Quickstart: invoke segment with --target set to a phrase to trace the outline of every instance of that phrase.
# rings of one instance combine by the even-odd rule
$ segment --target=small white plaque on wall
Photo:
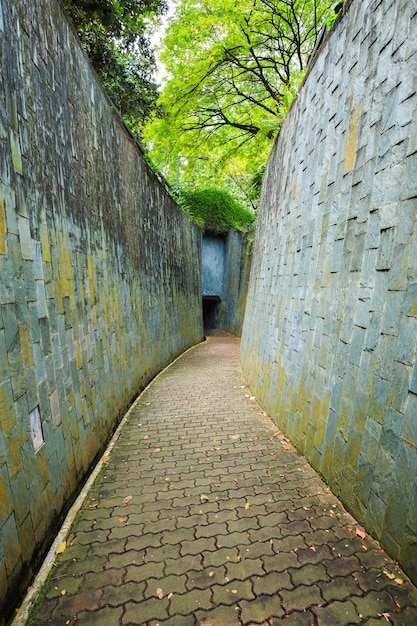
[[[39,409],[37,406],[29,415],[31,432],[33,444],[35,452],[36,452],[41,448],[44,443],[43,435],[40,416]]]

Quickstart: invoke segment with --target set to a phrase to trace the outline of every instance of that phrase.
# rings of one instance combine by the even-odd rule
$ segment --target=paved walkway
[[[239,626],[244,625],[333,626],[353,624],[417,626],[417,591],[398,567],[356,523],[316,474],[258,407],[245,383],[239,364],[239,339],[213,330],[207,341],[188,352],[160,375],[137,401],[130,416],[70,532],[65,551],[59,555],[30,624],[128,626]]]

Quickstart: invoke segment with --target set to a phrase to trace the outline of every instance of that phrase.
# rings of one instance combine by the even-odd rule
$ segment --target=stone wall
[[[201,232],[176,205],[146,165],[139,150],[100,89],[95,76],[55,0],[0,0],[0,239],[0,616],[4,616],[22,587],[27,584],[53,530],[129,404],[152,377],[180,353],[203,338],[201,302]]]
[[[250,242],[247,235],[236,230],[230,228],[227,235],[221,238],[203,237],[203,261],[202,265],[203,279],[203,300],[204,322],[207,327],[222,329],[237,336],[241,336],[247,294],[250,264]],[[211,296],[215,295],[220,297],[221,301],[211,300],[204,296]]]
[[[203,298],[216,296],[221,299],[224,297],[225,254],[225,237],[217,237],[204,235],[202,241],[202,292]]]
[[[408,0],[354,0],[316,60],[284,124],[270,158],[263,190],[242,340],[242,360],[246,376],[256,397],[355,515],[417,582],[417,367],[416,363],[417,309],[417,6]]]

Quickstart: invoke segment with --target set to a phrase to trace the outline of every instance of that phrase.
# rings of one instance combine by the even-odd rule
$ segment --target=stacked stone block
[[[0,155],[0,461],[0,615],[4,615],[23,585],[27,584],[48,543],[48,536],[60,520],[94,459],[100,453],[122,414],[145,384],[180,352],[202,339],[200,256],[201,233],[178,208],[147,166],[136,144],[105,97],[58,3],[42,1],[0,0]]]
[[[209,302],[204,311],[204,321],[206,326],[224,330],[237,336],[241,336],[247,294],[251,255],[251,234],[245,234],[231,228],[224,238],[204,237],[203,242],[202,269],[203,296],[208,295],[217,295],[222,299],[218,302]]]
[[[242,358],[247,379],[260,402],[365,526],[417,581],[417,373],[416,356],[417,326],[417,9],[408,1],[353,1],[313,63],[307,78],[283,126],[271,156],[264,184],[242,342]]]

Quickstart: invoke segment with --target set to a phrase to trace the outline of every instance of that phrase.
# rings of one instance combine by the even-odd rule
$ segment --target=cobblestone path
[[[56,564],[30,618],[31,625],[182,626],[280,626],[417,625],[417,592],[405,575],[344,509],[315,472],[262,411],[245,384],[239,364],[239,339],[214,330],[205,342],[187,352],[153,382],[132,407],[128,419],[70,531],[65,550],[56,557]]]

